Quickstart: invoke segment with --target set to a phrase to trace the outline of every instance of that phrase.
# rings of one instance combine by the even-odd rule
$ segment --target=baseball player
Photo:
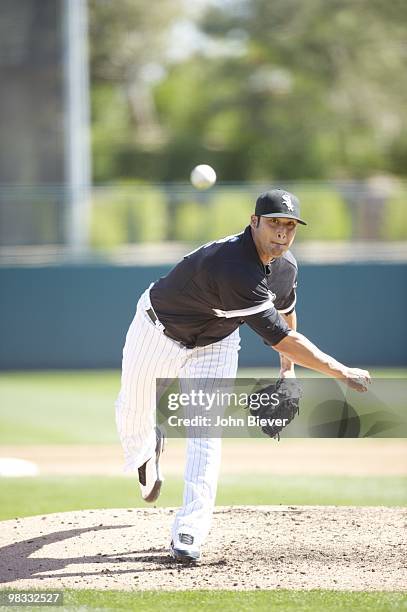
[[[135,316],[128,331],[123,352],[121,389],[116,404],[116,421],[125,456],[127,471],[137,471],[143,500],[153,503],[159,496],[162,480],[159,464],[164,439],[155,425],[156,391],[156,378],[178,378],[207,380],[209,393],[216,379],[235,378],[237,370],[240,344],[239,326],[245,322],[270,346],[279,352],[281,364],[280,378],[294,377],[294,363],[330,376],[343,379],[356,391],[365,391],[370,381],[369,372],[345,366],[323,352],[296,330],[296,298],[297,264],[289,249],[294,240],[298,224],[307,225],[300,217],[299,202],[295,195],[280,189],[274,189],[259,195],[249,226],[241,233],[206,244],[184,257],[168,274],[149,287],[140,298]],[[208,534],[215,501],[221,453],[221,439],[208,437],[187,439],[187,450],[183,504],[174,519],[170,549],[172,557],[181,562],[196,562],[200,557],[200,549]]]

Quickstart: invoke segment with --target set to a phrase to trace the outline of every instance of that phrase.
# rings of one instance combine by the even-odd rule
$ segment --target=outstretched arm
[[[291,330],[285,337],[272,347],[285,357],[297,364],[336,378],[343,379],[352,388],[358,391],[366,391],[367,387],[370,382],[370,375],[368,371],[356,368],[350,368],[339,362],[332,357],[324,353],[303,335],[295,331]]]
[[[352,388],[358,391],[366,391],[370,380],[370,374],[365,370],[348,367],[323,352],[302,334],[290,329],[276,309],[272,308],[245,317],[245,322],[271,346],[288,359],[297,364],[336,378],[342,379]]]

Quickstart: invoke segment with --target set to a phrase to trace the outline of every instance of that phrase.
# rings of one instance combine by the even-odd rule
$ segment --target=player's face
[[[265,263],[284,254],[290,247],[294,241],[297,225],[297,221],[290,218],[282,218],[260,217],[259,224],[257,217],[253,215],[251,219],[251,225],[253,238],[261,260]]]

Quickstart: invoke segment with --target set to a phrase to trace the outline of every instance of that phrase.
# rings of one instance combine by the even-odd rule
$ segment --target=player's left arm
[[[291,378],[295,377],[294,362],[287,357],[280,353],[280,378]],[[297,330],[297,317],[296,312],[294,309],[291,313],[287,314],[281,314],[281,315],[291,329],[295,331]]]

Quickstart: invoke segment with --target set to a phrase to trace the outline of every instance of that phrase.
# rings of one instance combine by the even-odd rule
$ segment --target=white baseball
[[[213,186],[216,182],[216,173],[214,169],[210,166],[206,164],[201,164],[193,168],[190,175],[190,179],[192,184],[196,189],[203,190],[208,189]]]

